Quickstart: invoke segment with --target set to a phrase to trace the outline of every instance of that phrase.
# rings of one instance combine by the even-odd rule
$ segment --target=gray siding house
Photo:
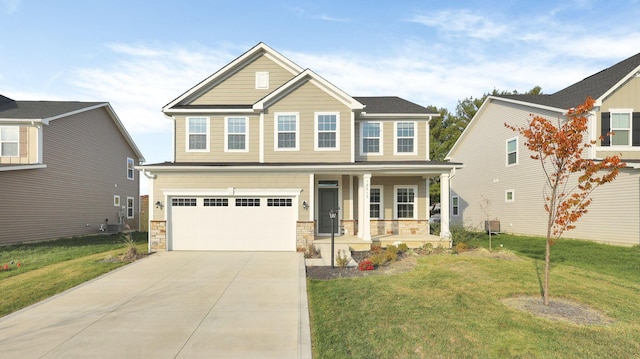
[[[28,101],[16,101],[0,95],[0,244],[12,243],[98,233],[102,230],[120,230],[127,224],[132,229],[138,229],[139,176],[134,169],[144,158],[109,104],[105,102]]]
[[[593,201],[588,213],[577,222],[577,228],[564,233],[565,237],[622,245],[640,245],[640,53],[552,94],[493,96],[488,97],[466,129],[448,154],[448,159],[466,165],[451,178],[451,222],[477,229],[484,229],[484,220],[499,220],[501,232],[541,236],[546,234],[546,213],[543,206],[544,177],[539,162],[530,158],[532,153],[524,146],[524,139],[504,126],[504,122],[517,126],[525,125],[532,114],[552,119],[562,118],[567,110],[584,102],[588,96],[596,100],[595,105],[589,117],[589,139],[597,142],[586,155],[593,159],[618,154],[627,164],[616,180],[597,189],[592,195]]]

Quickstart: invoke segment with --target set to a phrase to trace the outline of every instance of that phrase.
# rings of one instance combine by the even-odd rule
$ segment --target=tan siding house
[[[397,97],[352,97],[309,69],[303,69],[266,45],[260,43],[194,87],[167,104],[162,111],[175,121],[174,161],[138,166],[150,179],[150,250],[259,250],[282,251],[306,250],[311,245],[333,235],[342,236],[342,241],[358,248],[377,242],[385,244],[401,241],[411,244],[430,242],[437,246],[450,246],[451,242],[447,219],[443,221],[440,233],[430,233],[428,183],[433,176],[442,178],[443,208],[448,208],[448,178],[453,170],[462,166],[457,163],[428,161],[429,121],[436,115],[422,106]]]
[[[15,101],[5,98],[4,103],[0,103],[0,128],[18,128],[27,140],[19,146],[28,149],[27,160],[19,163],[4,160],[0,166],[0,243],[12,243],[98,233],[102,230],[121,230],[126,224],[133,230],[138,228],[139,177],[134,167],[144,159],[108,103],[57,102],[37,101]],[[6,159],[8,153],[2,153],[1,159]]]
[[[546,232],[546,214],[543,201],[544,177],[539,162],[530,158],[531,154],[524,146],[522,137],[504,127],[504,123],[518,126],[525,125],[531,114],[553,119],[563,118],[567,110],[584,102],[588,96],[596,100],[590,119],[589,138],[598,142],[586,156],[597,159],[610,155],[619,155],[628,164],[615,181],[598,188],[592,195],[593,201],[586,215],[577,222],[577,227],[565,233],[565,237],[629,246],[640,244],[640,95],[640,53],[551,95],[525,95],[489,96],[447,156],[449,160],[466,164],[451,180],[451,197],[458,207],[450,212],[452,222],[476,229],[484,229],[485,220],[499,220],[501,232],[544,236]]]

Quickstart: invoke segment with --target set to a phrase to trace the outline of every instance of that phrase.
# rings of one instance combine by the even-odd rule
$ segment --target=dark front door
[[[338,188],[324,188],[320,187],[318,190],[319,202],[318,227],[318,233],[331,233],[331,219],[329,215],[329,212],[338,208]],[[335,220],[334,227],[334,233],[337,233],[338,223],[339,214]]]

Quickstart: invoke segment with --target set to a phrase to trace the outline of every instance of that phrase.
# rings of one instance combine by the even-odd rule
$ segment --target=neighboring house
[[[397,97],[352,97],[309,69],[303,69],[263,43],[259,44],[163,107],[163,111],[174,122],[173,161],[139,167],[150,179],[150,250],[260,250],[291,251],[304,249],[315,240],[333,233],[353,238],[354,243],[368,244],[384,235],[386,239],[421,242],[432,241],[436,245],[450,246],[448,222],[443,220],[441,233],[429,234],[429,181],[434,177],[442,178],[443,210],[448,210],[448,176],[459,164],[429,161],[429,122],[436,114],[421,106]],[[339,209],[333,229],[329,211]]]
[[[476,229],[484,228],[485,219],[499,220],[501,232],[535,235],[546,235],[546,214],[543,201],[544,177],[539,161],[530,159],[532,153],[524,145],[525,138],[504,127],[504,122],[517,126],[525,125],[532,114],[555,120],[562,118],[568,109],[583,103],[589,95],[596,101],[590,116],[588,139],[598,143],[584,154],[589,158],[596,159],[618,154],[628,164],[614,181],[595,190],[592,195],[593,201],[586,215],[577,222],[577,228],[565,233],[565,237],[583,239],[622,245],[640,245],[640,134],[640,53],[551,95],[517,95],[488,97],[446,158],[466,165],[451,179],[451,221]]]
[[[0,244],[39,240],[99,233],[101,226],[105,229],[119,230],[127,223],[133,230],[138,228],[139,177],[134,167],[143,161],[143,157],[109,104],[104,102],[30,101],[16,101],[0,95]]]

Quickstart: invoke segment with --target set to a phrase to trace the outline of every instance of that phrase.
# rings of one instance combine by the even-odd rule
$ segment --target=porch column
[[[364,226],[364,221],[362,213],[363,213],[364,194],[363,177],[362,175],[358,175],[358,194],[357,192],[358,198],[358,225],[357,238],[363,238]]]
[[[430,208],[430,179],[426,177],[425,181],[426,185],[426,194],[425,198],[426,210],[426,217],[429,222],[428,225],[429,230],[430,228],[430,215],[431,217]],[[430,230],[428,232],[430,235]]]
[[[442,239],[451,237],[449,224],[450,222],[450,173],[442,173],[440,176],[440,207],[441,215],[440,236]]]
[[[363,189],[364,195],[362,215],[360,216],[363,221],[363,234],[362,239],[367,241],[371,241],[370,218],[370,199],[371,177],[371,173],[363,174]]]

